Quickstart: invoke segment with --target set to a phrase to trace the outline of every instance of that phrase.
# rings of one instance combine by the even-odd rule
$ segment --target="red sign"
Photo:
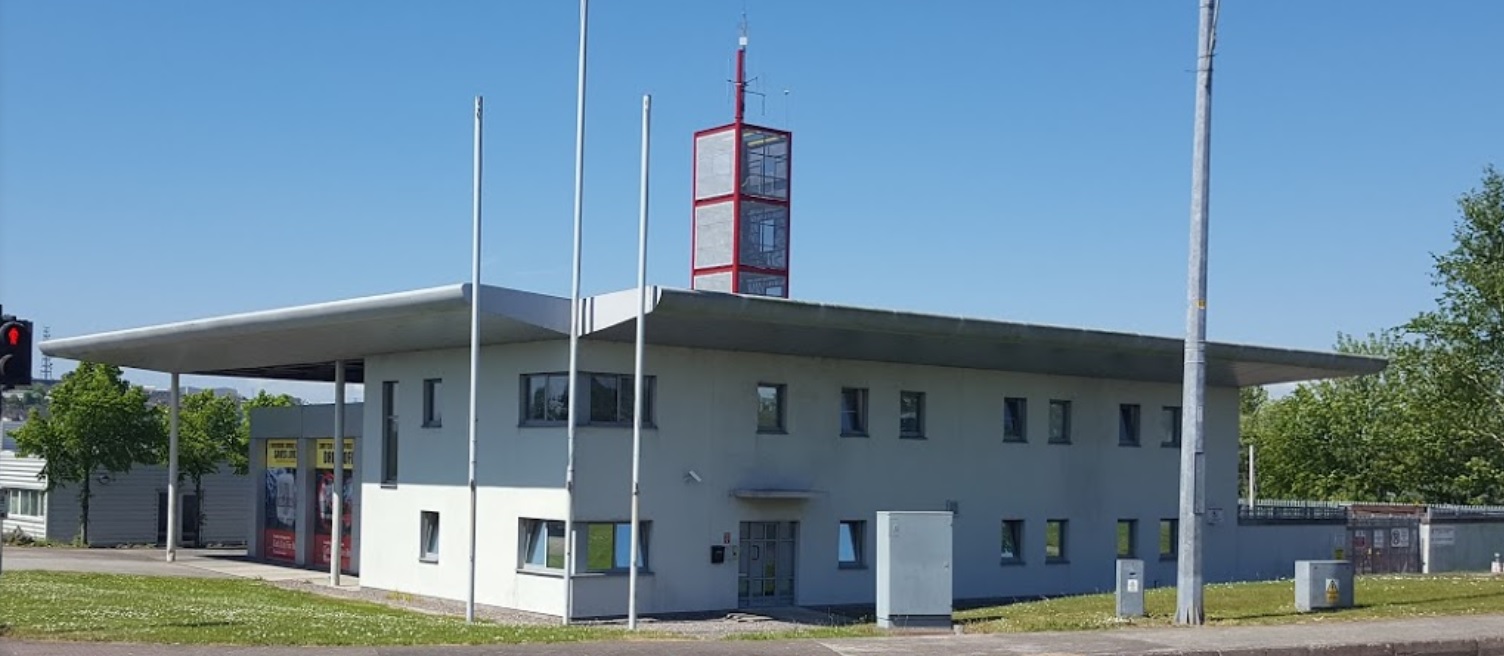
[[[330,547],[332,540],[329,534],[316,534],[314,540],[314,560],[316,565],[325,566],[330,565]],[[351,538],[349,533],[342,535],[341,562],[341,571],[351,571]]]
[[[265,529],[264,536],[265,552],[268,558],[289,561],[296,561],[296,543],[294,531],[271,529]]]

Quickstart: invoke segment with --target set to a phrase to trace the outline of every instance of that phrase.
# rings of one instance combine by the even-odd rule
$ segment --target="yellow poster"
[[[266,449],[266,465],[267,469],[282,468],[297,468],[297,440],[267,440]]]
[[[316,439],[317,469],[333,469],[335,458],[333,439]],[[355,440],[347,437],[344,441],[344,460],[343,464],[345,470],[353,470],[355,455]]]

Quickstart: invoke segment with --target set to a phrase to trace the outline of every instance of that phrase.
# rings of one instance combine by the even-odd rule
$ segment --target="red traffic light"
[[[9,346],[19,346],[21,339],[21,331],[19,327],[15,326],[10,326],[5,332],[5,338]]]

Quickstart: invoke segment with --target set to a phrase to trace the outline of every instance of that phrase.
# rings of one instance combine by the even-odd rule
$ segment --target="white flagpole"
[[[470,347],[469,412],[470,422],[468,440],[468,491],[469,499],[467,595],[466,604],[466,623],[473,623],[475,618],[476,554],[477,514],[477,466],[478,408],[479,328],[481,249],[481,207],[483,96],[475,97],[473,173],[473,224]]]
[[[650,129],[651,119],[651,95],[644,95],[642,106],[642,125],[638,268],[638,295],[636,324],[632,460],[631,469],[631,488],[628,629],[637,629],[637,592],[639,551],[640,547],[639,522],[640,494],[639,484],[641,441],[644,401],[644,374],[646,281],[649,184]]]
[[[582,194],[583,176],[587,30],[588,16],[588,0],[580,0],[580,27],[578,68],[573,233],[573,268],[571,292],[571,319],[569,349],[569,370],[567,408],[567,459],[565,481],[566,512],[565,521],[564,605],[562,622],[566,625],[571,623],[573,615],[573,577],[576,557],[575,552],[574,513],[575,455],[579,340],[581,329],[580,285],[581,263]]]

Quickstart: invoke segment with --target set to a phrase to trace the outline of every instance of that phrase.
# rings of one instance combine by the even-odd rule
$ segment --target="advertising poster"
[[[315,471],[319,517],[314,527],[314,561],[316,565],[330,565],[330,547],[333,533],[334,465],[334,439],[317,439],[316,444],[317,467]],[[347,438],[344,442],[344,474],[341,492],[342,509],[341,518],[342,533],[341,538],[341,569],[348,571],[351,567],[351,543],[355,508],[354,491],[357,487],[353,479],[355,440]]]
[[[263,552],[266,558],[291,562],[296,560],[296,517],[299,503],[296,478],[298,440],[267,440],[266,447],[265,492],[265,512],[263,534]]]

